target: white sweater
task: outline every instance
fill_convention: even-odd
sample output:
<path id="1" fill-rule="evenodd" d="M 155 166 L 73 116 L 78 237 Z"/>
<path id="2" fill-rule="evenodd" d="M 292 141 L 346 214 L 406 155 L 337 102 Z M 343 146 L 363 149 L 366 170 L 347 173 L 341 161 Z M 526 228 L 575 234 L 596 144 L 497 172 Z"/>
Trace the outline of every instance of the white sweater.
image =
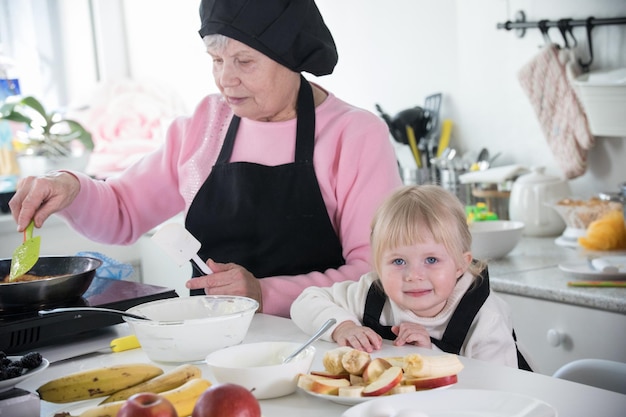
<path id="1" fill-rule="evenodd" d="M 291 306 L 291 318 L 306 334 L 313 334 L 328 318 L 336 318 L 337 324 L 323 337 L 329 341 L 333 341 L 330 337 L 336 326 L 348 320 L 362 325 L 366 297 L 371 284 L 379 278 L 374 271 L 362 276 L 358 282 L 348 281 L 335 283 L 332 287 L 310 287 L 304 290 Z M 516 346 L 512 336 L 512 323 L 509 306 L 492 291 L 474 319 L 460 352 L 463 356 L 518 368 Z M 468 272 L 459 280 L 444 309 L 434 317 L 422 317 L 415 315 L 412 311 L 401 308 L 388 298 L 381 314 L 380 321 L 382 325 L 391 326 L 406 322 L 418 323 L 426 328 L 432 338 L 441 339 L 452 314 L 475 278 Z M 433 350 L 440 350 L 433 345 Z"/>

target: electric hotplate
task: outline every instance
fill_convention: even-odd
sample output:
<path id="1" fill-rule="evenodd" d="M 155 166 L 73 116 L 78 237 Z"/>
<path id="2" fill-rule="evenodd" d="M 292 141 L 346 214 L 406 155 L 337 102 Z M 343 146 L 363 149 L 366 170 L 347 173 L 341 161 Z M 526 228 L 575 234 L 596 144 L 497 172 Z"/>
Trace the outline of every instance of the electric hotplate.
<path id="1" fill-rule="evenodd" d="M 65 343 L 85 333 L 123 322 L 122 316 L 95 312 L 82 313 L 78 315 L 72 314 L 54 314 L 42 316 L 38 314 L 39 309 L 82 306 L 103 307 L 125 310 L 142 303 L 161 299 L 177 297 L 175 290 L 169 288 L 128 281 L 95 277 L 87 291 L 78 299 L 54 305 L 43 305 L 33 310 L 0 311 L 0 350 L 8 354 L 21 353 L 41 347 L 58 343 Z"/>

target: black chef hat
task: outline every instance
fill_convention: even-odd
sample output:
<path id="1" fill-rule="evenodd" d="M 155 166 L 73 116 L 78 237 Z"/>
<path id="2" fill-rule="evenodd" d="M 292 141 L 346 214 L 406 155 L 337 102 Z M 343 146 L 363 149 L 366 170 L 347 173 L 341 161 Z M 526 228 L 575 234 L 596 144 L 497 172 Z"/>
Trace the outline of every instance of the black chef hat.
<path id="1" fill-rule="evenodd" d="M 332 36 L 324 22 L 314 0 L 202 0 L 200 7 L 201 28 L 199 32 L 201 37 L 212 34 L 220 34 L 239 41 L 255 49 L 295 72 L 305 71 L 318 76 L 332 73 L 338 59 L 336 47 Z"/>

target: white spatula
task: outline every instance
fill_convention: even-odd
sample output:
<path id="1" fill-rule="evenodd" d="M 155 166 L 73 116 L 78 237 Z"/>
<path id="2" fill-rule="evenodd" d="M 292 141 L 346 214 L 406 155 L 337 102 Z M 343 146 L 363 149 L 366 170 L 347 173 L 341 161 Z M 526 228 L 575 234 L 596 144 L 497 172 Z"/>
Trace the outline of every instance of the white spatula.
<path id="1" fill-rule="evenodd" d="M 176 223 L 168 223 L 160 228 L 152 237 L 152 240 L 168 254 L 179 266 L 183 266 L 186 262 L 193 261 L 202 272 L 207 275 L 214 273 L 199 257 L 197 253 L 201 247 L 201 243 L 189 232 L 185 228 L 182 224 Z"/>

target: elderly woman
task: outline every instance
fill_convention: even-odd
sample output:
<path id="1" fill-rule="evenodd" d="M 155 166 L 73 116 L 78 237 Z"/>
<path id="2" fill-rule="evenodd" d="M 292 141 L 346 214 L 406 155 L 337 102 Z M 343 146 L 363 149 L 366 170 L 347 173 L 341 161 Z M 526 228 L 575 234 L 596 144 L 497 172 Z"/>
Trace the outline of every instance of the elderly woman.
<path id="1" fill-rule="evenodd" d="M 78 172 L 52 172 L 43 177 L 22 179 L 10 206 L 20 232 L 32 218 L 38 227 L 55 211 L 76 230 L 95 241 L 113 244 L 130 244 L 152 228 L 183 211 L 186 227 L 201 243 L 200 255 L 214 273 L 189 279 L 187 286 L 193 293 L 246 295 L 259 301 L 263 313 L 288 316 L 291 303 L 308 285 L 328 286 L 337 281 L 356 280 L 369 269 L 369 223 L 378 204 L 401 183 L 386 125 L 373 114 L 348 104 L 321 87 L 306 80 L 300 72 L 322 75 L 331 74 L 338 59 L 334 41 L 313 0 L 203 0 L 200 7 L 201 25 L 200 34 L 213 61 L 213 76 L 221 94 L 206 96 L 192 116 L 173 121 L 162 148 L 143 158 L 117 177 L 97 182 Z"/>

